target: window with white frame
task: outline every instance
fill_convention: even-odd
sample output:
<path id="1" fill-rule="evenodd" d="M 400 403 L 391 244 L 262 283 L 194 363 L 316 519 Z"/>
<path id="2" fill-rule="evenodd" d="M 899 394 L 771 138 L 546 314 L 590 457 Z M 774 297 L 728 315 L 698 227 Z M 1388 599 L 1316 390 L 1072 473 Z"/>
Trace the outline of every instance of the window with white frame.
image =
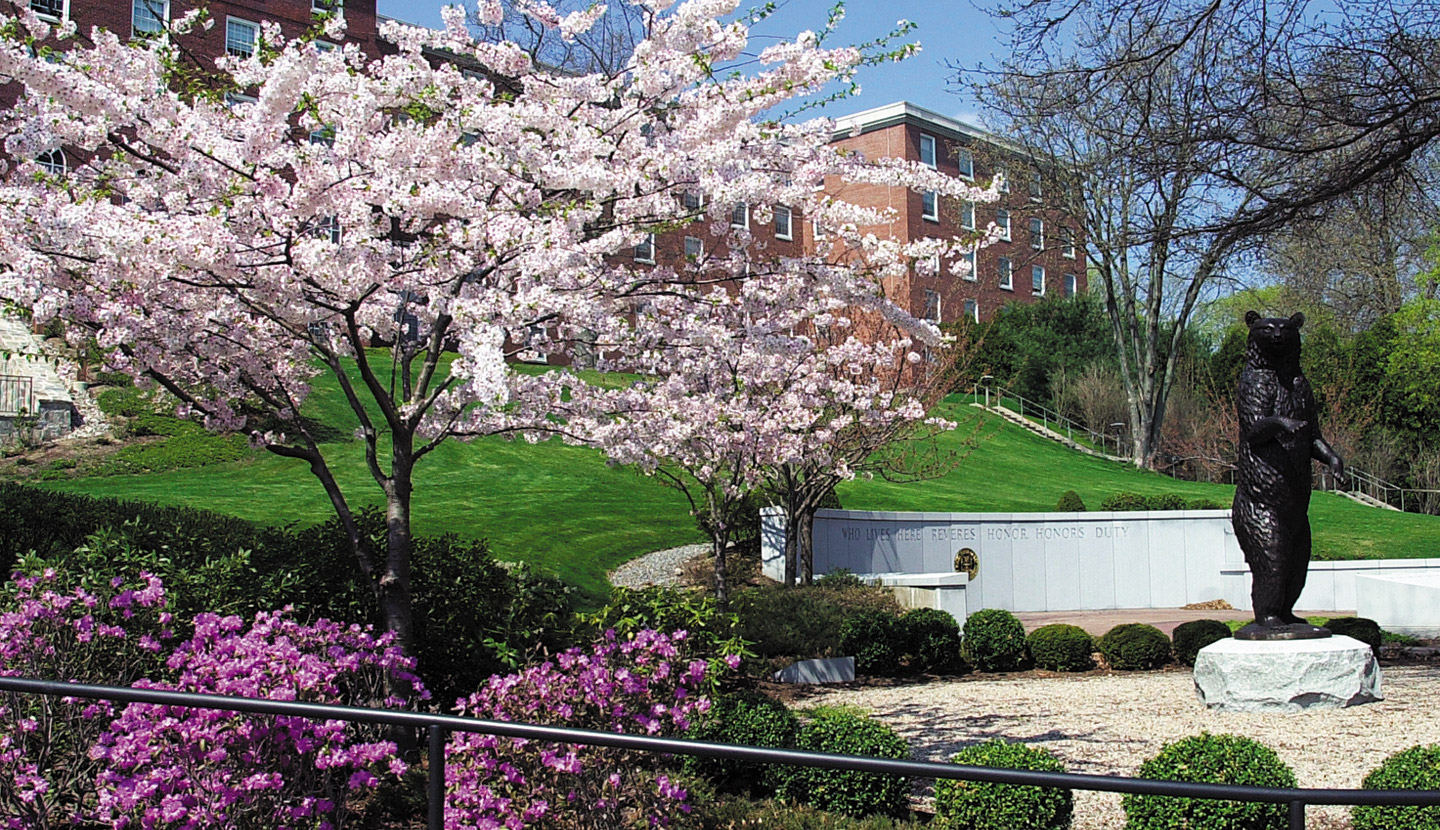
<path id="1" fill-rule="evenodd" d="M 343 15 L 344 0 L 312 0 L 312 14 L 317 15 L 334 15 L 339 16 Z"/>
<path id="2" fill-rule="evenodd" d="M 1043 194 L 1043 184 L 1042 173 L 1039 171 L 1033 171 L 1030 176 L 1029 181 L 1029 195 L 1032 200 L 1040 200 Z"/>
<path id="3" fill-rule="evenodd" d="M 975 209 L 975 203 L 970 201 L 962 201 L 960 205 L 960 223 L 962 228 L 968 230 L 976 230 Z"/>
<path id="4" fill-rule="evenodd" d="M 341 227 L 338 217 L 332 215 L 318 218 L 313 227 L 313 233 L 316 238 L 324 240 L 337 244 L 341 241 Z"/>
<path id="5" fill-rule="evenodd" d="M 703 257 L 703 244 L 702 240 L 696 237 L 686 236 L 684 239 L 684 253 L 685 259 L 689 262 L 697 262 Z"/>
<path id="6" fill-rule="evenodd" d="M 1032 265 L 1032 294 L 1042 297 L 1045 293 L 1045 270 L 1043 266 L 1039 265 Z"/>
<path id="7" fill-rule="evenodd" d="M 922 220 L 939 222 L 938 197 L 937 191 L 926 191 L 921 194 L 922 204 Z"/>
<path id="8" fill-rule="evenodd" d="M 812 238 L 815 240 L 822 240 L 826 238 L 826 232 L 818 216 L 811 219 L 812 233 Z"/>
<path id="9" fill-rule="evenodd" d="M 234 109 L 243 104 L 250 104 L 257 103 L 258 99 L 254 96 L 233 92 L 225 92 L 224 101 L 227 108 Z"/>
<path id="10" fill-rule="evenodd" d="M 163 33 L 167 29 L 169 17 L 169 0 L 132 0 L 132 37 L 146 37 Z"/>
<path id="11" fill-rule="evenodd" d="M 62 177 L 66 175 L 68 168 L 66 158 L 62 150 L 57 148 L 39 154 L 36 158 L 36 164 L 49 175 L 57 177 Z"/>
<path id="12" fill-rule="evenodd" d="M 937 164 L 936 140 L 935 137 L 921 133 L 920 138 L 920 163 L 936 168 Z"/>
<path id="13" fill-rule="evenodd" d="M 66 19 L 68 11 L 68 0 L 30 0 L 29 6 L 31 10 L 44 19 L 55 21 Z"/>
<path id="14" fill-rule="evenodd" d="M 957 159 L 960 177 L 973 180 L 974 176 L 974 164 L 973 155 L 971 151 L 967 149 L 960 149 L 957 153 Z"/>
<path id="15" fill-rule="evenodd" d="M 776 206 L 774 209 L 774 231 L 777 239 L 785 240 L 789 240 L 793 239 L 792 228 L 792 219 L 791 208 L 784 206 Z"/>
<path id="16" fill-rule="evenodd" d="M 961 261 L 967 270 L 962 277 L 966 280 L 975 282 L 978 278 L 976 250 L 972 249 L 961 254 Z"/>
<path id="17" fill-rule="evenodd" d="M 1037 250 L 1043 250 L 1045 246 L 1044 241 L 1044 223 L 1042 218 L 1031 218 L 1029 222 L 1030 229 L 1031 245 L 1032 249 Z"/>
<path id="18" fill-rule="evenodd" d="M 313 130 L 309 134 L 309 143 L 313 145 L 318 145 L 333 146 L 335 142 L 336 132 L 334 125 L 324 125 Z"/>
<path id="19" fill-rule="evenodd" d="M 938 324 L 941 320 L 941 298 L 939 293 L 933 290 L 925 289 L 925 298 L 924 319 L 930 322 Z"/>
<path id="20" fill-rule="evenodd" d="M 1062 256 L 1072 259 L 1077 258 L 1074 229 L 1067 227 L 1061 227 L 1061 234 Z"/>
<path id="21" fill-rule="evenodd" d="M 968 318 L 975 323 L 979 323 L 978 301 L 975 299 L 966 299 L 963 304 L 964 310 L 964 316 Z"/>
<path id="22" fill-rule="evenodd" d="M 1008 209 L 997 209 L 996 218 L 996 225 L 1000 234 L 1000 239 L 1007 241 L 1011 241 L 1011 228 L 1010 213 Z"/>
<path id="23" fill-rule="evenodd" d="M 1075 274 L 1065 274 L 1063 282 L 1063 290 L 1065 298 L 1073 297 L 1077 290 L 1077 279 Z"/>
<path id="24" fill-rule="evenodd" d="M 998 258 L 997 264 L 999 288 L 1006 290 L 1013 290 L 1013 271 L 1010 258 L 1002 256 Z"/>
<path id="25" fill-rule="evenodd" d="M 684 208 L 688 211 L 699 211 L 703 205 L 703 196 L 697 191 L 686 191 L 683 195 L 682 200 Z"/>
<path id="26" fill-rule="evenodd" d="M 655 264 L 655 234 L 646 234 L 643 240 L 635 246 L 634 253 L 634 257 L 637 262 Z"/>
<path id="27" fill-rule="evenodd" d="M 246 59 L 253 56 L 258 46 L 260 29 L 257 23 L 231 17 L 227 18 L 226 33 L 226 54 Z"/>
<path id="28" fill-rule="evenodd" d="M 995 178 L 999 180 L 999 192 L 1004 193 L 1010 192 L 1010 185 L 1009 181 L 1008 168 L 1002 166 L 996 167 Z"/>
<path id="29" fill-rule="evenodd" d="M 749 216 L 748 203 L 742 201 L 737 203 L 733 206 L 730 223 L 732 227 L 739 228 L 748 228 L 749 224 Z"/>

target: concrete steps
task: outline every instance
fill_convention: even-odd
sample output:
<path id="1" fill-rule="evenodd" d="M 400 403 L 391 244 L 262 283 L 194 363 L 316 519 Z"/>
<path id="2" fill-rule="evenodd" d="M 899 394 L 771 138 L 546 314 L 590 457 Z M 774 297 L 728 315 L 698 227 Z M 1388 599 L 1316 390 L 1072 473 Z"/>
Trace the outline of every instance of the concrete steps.
<path id="1" fill-rule="evenodd" d="M 1077 442 L 1060 432 L 1048 428 L 1005 407 L 996 406 L 987 408 L 982 404 L 976 403 L 971 405 L 984 409 L 1028 430 L 1037 435 L 1062 444 L 1073 450 L 1095 457 L 1116 462 L 1126 462 L 1128 459 L 1100 452 Z"/>
<path id="2" fill-rule="evenodd" d="M 0 443 L 12 438 L 20 440 L 52 439 L 68 433 L 73 425 L 75 408 L 73 392 L 57 371 L 57 361 L 46 355 L 40 339 L 31 333 L 29 325 L 25 321 L 0 313 Z"/>
<path id="3" fill-rule="evenodd" d="M 1399 512 L 1399 508 L 1361 492 L 1355 492 L 1333 491 L 1341 496 L 1366 506 L 1390 510 Z"/>

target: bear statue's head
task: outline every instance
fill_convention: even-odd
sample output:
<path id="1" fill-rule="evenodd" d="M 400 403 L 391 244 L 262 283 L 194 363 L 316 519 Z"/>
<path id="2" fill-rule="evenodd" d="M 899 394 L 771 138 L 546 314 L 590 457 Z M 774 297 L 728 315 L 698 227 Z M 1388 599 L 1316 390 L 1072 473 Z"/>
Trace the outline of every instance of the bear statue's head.
<path id="1" fill-rule="evenodd" d="M 1300 349 L 1300 329 L 1304 322 L 1304 314 L 1298 312 L 1288 318 L 1263 318 L 1254 310 L 1246 312 L 1245 321 L 1249 329 L 1248 341 L 1251 348 L 1268 358 L 1298 357 Z"/>

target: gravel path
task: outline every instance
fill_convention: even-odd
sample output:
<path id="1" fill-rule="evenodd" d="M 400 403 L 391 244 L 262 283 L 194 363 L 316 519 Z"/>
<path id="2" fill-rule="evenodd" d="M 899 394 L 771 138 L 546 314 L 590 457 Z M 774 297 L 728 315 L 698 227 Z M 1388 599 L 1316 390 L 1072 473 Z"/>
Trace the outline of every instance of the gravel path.
<path id="1" fill-rule="evenodd" d="M 610 574 L 610 582 L 617 587 L 640 588 L 651 585 L 664 586 L 677 584 L 676 570 L 689 560 L 705 555 L 711 547 L 707 544 L 694 544 L 658 551 L 643 555 L 622 565 Z"/>
<path id="2" fill-rule="evenodd" d="M 1282 715 L 1211 712 L 1196 701 L 1189 671 L 1149 673 L 963 680 L 884 688 L 831 689 L 804 697 L 799 706 L 851 704 L 866 709 L 902 733 L 922 759 L 945 760 L 962 746 L 997 737 L 1041 745 L 1057 755 L 1071 772 L 1131 776 L 1166 743 L 1204 731 L 1246 735 L 1267 744 L 1296 774 L 1299 786 L 1309 788 L 1358 788 L 1364 776 L 1390 754 L 1414 745 L 1440 742 L 1440 665 L 1391 666 L 1383 670 L 1382 701 L 1357 707 Z M 1124 825 L 1119 795 L 1076 791 L 1073 830 L 1113 830 Z M 1308 830 L 1340 830 L 1350 827 L 1348 807 L 1309 807 L 1307 811 Z"/>

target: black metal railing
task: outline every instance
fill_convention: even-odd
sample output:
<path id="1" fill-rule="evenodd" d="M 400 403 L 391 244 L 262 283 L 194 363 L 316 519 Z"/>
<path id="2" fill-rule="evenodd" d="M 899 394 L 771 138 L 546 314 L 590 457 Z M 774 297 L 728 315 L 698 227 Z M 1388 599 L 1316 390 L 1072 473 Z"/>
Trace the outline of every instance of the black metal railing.
<path id="1" fill-rule="evenodd" d="M 11 416 L 35 412 L 37 408 L 33 388 L 33 379 L 26 376 L 0 374 L 0 416 Z"/>
<path id="2" fill-rule="evenodd" d="M 1440 790 L 1369 790 L 1278 788 L 1167 781 L 1111 776 L 1004 769 L 924 761 L 910 761 L 757 747 L 470 718 L 404 710 L 356 707 L 72 683 L 16 677 L 0 677 L 0 691 L 128 702 L 409 727 L 427 732 L 428 763 L 428 830 L 442 830 L 445 786 L 445 735 L 451 732 L 467 732 L 560 743 L 612 747 L 660 754 L 696 756 L 898 775 L 910 777 L 1147 795 L 1287 804 L 1290 830 L 1303 830 L 1307 805 L 1440 806 Z"/>

